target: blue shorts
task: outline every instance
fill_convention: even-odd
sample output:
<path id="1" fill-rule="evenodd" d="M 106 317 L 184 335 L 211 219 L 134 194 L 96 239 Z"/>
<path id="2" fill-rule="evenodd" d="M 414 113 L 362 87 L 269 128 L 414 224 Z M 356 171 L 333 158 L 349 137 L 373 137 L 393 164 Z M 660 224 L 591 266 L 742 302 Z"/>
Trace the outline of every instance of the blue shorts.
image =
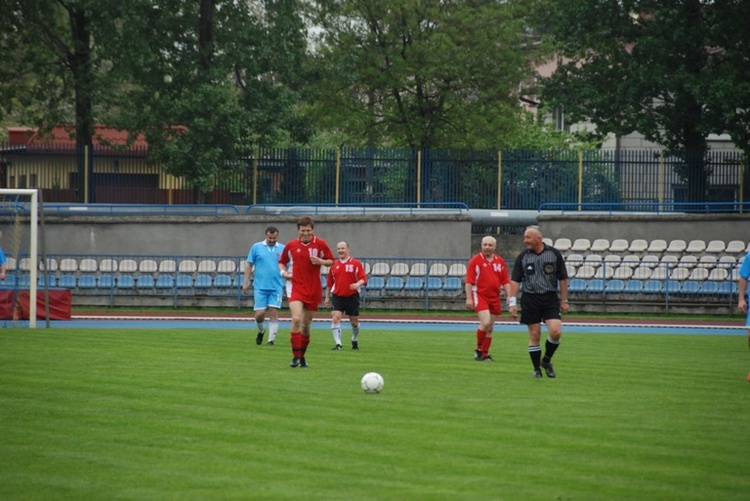
<path id="1" fill-rule="evenodd" d="M 262 290 L 254 290 L 254 310 L 260 310 L 268 308 L 274 308 L 278 309 L 281 308 L 282 302 L 282 294 L 280 291 Z"/>

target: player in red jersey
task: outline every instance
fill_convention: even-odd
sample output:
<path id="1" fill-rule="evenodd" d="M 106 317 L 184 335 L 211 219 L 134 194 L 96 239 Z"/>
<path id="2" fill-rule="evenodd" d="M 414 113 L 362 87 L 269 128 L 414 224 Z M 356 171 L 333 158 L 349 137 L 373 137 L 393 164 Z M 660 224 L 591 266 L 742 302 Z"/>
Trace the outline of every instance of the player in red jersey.
<path id="1" fill-rule="evenodd" d="M 481 252 L 473 257 L 468 263 L 465 282 L 466 302 L 466 307 L 477 312 L 480 325 L 476 332 L 477 343 L 475 353 L 475 361 L 493 361 L 489 353 L 494 325 L 502 312 L 500 292 L 503 288 L 507 298 L 510 298 L 510 280 L 508 271 L 505 261 L 495 253 L 497 243 L 495 237 L 485 236 L 481 243 Z"/>
<path id="2" fill-rule="evenodd" d="M 287 279 L 291 279 L 291 294 L 289 294 L 289 306 L 292 318 L 291 325 L 291 341 L 293 356 L 290 367 L 308 367 L 305 357 L 306 350 L 310 342 L 310 331 L 314 313 L 319 308 L 322 298 L 321 265 L 329 266 L 333 264 L 333 254 L 325 240 L 314 235 L 314 222 L 311 216 L 303 216 L 298 219 L 297 224 L 299 238 L 287 244 L 279 260 L 279 267 L 281 276 Z M 286 270 L 293 267 L 293 273 Z"/>
<path id="3" fill-rule="evenodd" d="M 343 241 L 337 244 L 338 259 L 329 269 L 325 299 L 325 306 L 330 307 L 332 302 L 332 324 L 331 328 L 335 343 L 333 350 L 342 350 L 341 337 L 341 320 L 344 313 L 348 316 L 352 330 L 352 350 L 358 350 L 360 288 L 368 283 L 364 267 L 361 262 L 350 255 L 350 247 L 347 242 Z"/>

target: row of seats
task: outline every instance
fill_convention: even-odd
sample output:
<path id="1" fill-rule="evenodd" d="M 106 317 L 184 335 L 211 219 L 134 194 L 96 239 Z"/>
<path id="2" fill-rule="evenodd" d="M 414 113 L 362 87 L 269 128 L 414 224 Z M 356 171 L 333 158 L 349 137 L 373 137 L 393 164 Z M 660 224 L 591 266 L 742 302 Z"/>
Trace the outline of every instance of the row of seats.
<path id="1" fill-rule="evenodd" d="M 722 282 L 710 280 L 702 282 L 691 280 L 682 281 L 674 280 L 626 280 L 615 279 L 609 280 L 597 279 L 587 280 L 576 278 L 569 282 L 569 292 L 574 295 L 583 293 L 596 294 L 661 294 L 695 296 L 736 296 L 738 292 L 737 282 L 724 281 Z"/>
<path id="2" fill-rule="evenodd" d="M 678 260 L 675 256 L 665 256 L 660 259 L 650 255 L 640 258 L 631 254 L 621 260 L 619 256 L 609 255 L 603 258 L 598 255 L 589 255 L 584 258 L 578 255 L 577 259 L 569 258 L 565 260 L 569 277 L 607 279 L 612 278 L 626 280 L 632 278 L 643 280 L 650 279 L 697 280 L 695 281 L 712 280 L 721 281 L 729 279 L 734 281 L 738 280 L 738 273 L 744 256 L 738 261 L 731 257 L 724 257 L 719 260 L 704 259 L 698 260 L 693 256 L 684 256 Z"/>
<path id="3" fill-rule="evenodd" d="M 630 241 L 623 239 L 616 239 L 611 242 L 607 239 L 597 239 L 591 240 L 584 238 L 572 240 L 568 238 L 558 238 L 554 242 L 550 239 L 544 239 L 548 245 L 552 245 L 565 254 L 570 253 L 639 253 L 660 254 L 664 253 L 679 254 L 685 253 L 692 254 L 714 254 L 741 255 L 750 251 L 750 246 L 739 240 L 727 242 L 720 240 L 711 240 L 707 242 L 703 240 L 672 240 L 668 242 L 662 239 L 656 239 L 649 241 L 642 239 L 637 239 Z"/>

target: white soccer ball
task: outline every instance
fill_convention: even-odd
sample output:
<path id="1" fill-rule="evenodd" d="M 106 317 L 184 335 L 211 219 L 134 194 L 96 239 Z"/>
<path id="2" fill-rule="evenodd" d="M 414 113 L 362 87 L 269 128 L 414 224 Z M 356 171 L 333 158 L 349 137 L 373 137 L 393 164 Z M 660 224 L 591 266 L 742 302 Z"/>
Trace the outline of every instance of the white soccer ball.
<path id="1" fill-rule="evenodd" d="M 381 392 L 383 388 L 384 384 L 384 380 L 381 375 L 375 372 L 369 372 L 364 375 L 361 380 L 361 386 L 364 392 L 372 394 Z"/>

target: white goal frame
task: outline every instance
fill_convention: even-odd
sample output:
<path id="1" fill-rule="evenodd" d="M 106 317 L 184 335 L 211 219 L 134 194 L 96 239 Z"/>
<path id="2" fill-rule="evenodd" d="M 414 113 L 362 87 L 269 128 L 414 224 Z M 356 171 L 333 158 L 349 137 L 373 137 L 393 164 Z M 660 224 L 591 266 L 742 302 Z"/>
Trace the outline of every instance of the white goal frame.
<path id="1" fill-rule="evenodd" d="M 38 217 L 39 197 L 38 190 L 34 189 L 0 189 L 0 196 L 10 196 L 17 195 L 30 197 L 28 210 L 30 215 L 29 228 L 29 271 L 30 275 L 29 292 L 29 328 L 35 328 L 37 321 L 37 307 L 38 253 Z M 45 262 L 45 272 L 47 271 Z"/>

